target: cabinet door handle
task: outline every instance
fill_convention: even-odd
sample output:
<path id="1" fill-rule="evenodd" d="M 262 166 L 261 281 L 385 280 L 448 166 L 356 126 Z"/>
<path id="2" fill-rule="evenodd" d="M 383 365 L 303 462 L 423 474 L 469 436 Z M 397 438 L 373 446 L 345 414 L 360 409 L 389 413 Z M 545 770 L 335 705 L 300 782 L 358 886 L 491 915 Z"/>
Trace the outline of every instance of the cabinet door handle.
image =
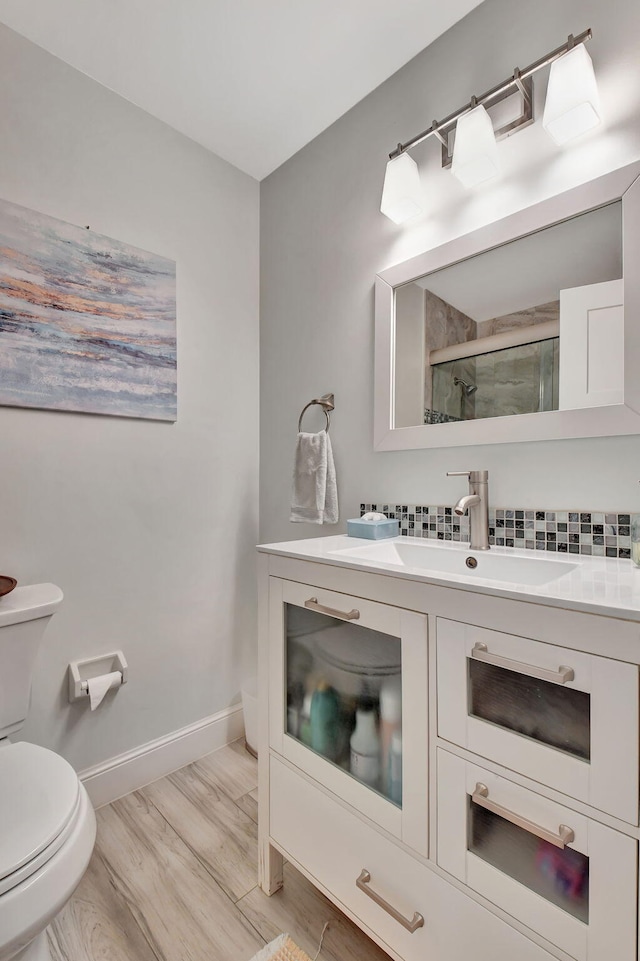
<path id="1" fill-rule="evenodd" d="M 508 809 L 497 803 L 489 798 L 489 791 L 486 785 L 478 782 L 471 797 L 473 802 L 510 822 L 515 825 L 561 849 L 575 840 L 575 833 L 570 827 L 561 824 L 556 834 Z"/>
<path id="2" fill-rule="evenodd" d="M 513 659 L 490 653 L 485 643 L 477 642 L 470 653 L 472 658 L 531 677 L 559 684 L 564 684 L 574 680 L 575 674 L 572 668 L 565 666 L 561 666 L 555 671 L 524 663 Z"/>
<path id="3" fill-rule="evenodd" d="M 424 917 L 416 911 L 411 921 L 407 919 L 401 914 L 380 895 L 368 886 L 371 880 L 370 872 L 363 868 L 356 882 L 356 886 L 384 910 L 407 930 L 412 933 L 424 925 Z"/>
<path id="4" fill-rule="evenodd" d="M 313 597 L 306 600 L 304 604 L 305 608 L 317 611 L 342 620 L 356 620 L 360 618 L 360 611 L 356 609 L 346 612 L 323 605 L 318 602 L 317 598 Z"/>

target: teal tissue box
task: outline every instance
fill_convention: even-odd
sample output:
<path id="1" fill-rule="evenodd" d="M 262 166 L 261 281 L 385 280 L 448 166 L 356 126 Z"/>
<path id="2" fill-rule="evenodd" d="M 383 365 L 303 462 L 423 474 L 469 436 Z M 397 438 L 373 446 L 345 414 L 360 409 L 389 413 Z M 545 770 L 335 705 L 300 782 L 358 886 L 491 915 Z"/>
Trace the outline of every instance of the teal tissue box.
<path id="1" fill-rule="evenodd" d="M 347 520 L 347 536 L 370 539 L 380 539 L 399 536 L 400 521 L 386 518 L 382 520 L 366 520 L 362 518 L 353 519 Z"/>

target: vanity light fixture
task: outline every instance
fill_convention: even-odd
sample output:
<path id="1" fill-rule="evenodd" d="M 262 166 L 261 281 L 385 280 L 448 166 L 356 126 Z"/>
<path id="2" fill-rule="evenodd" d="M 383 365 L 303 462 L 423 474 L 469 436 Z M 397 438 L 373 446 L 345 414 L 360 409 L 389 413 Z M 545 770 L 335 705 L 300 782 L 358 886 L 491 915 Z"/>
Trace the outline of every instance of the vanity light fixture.
<path id="1" fill-rule="evenodd" d="M 579 43 L 551 65 L 547 94 L 543 118 L 543 127 L 556 143 L 560 145 L 584 133 L 600 123 L 600 111 L 599 96 L 592 61 L 584 45 Z"/>
<path id="2" fill-rule="evenodd" d="M 500 170 L 497 144 L 491 119 L 483 105 L 477 105 L 460 117 L 457 123 L 454 149 L 451 172 L 466 187 L 472 187 L 496 176 Z"/>
<path id="3" fill-rule="evenodd" d="M 423 195 L 418 167 L 416 163 L 408 153 L 402 152 L 388 161 L 384 182 L 380 211 L 394 222 L 400 224 L 421 214 L 424 210 Z"/>
<path id="4" fill-rule="evenodd" d="M 584 45 L 593 36 L 590 28 L 576 37 L 569 35 L 567 42 L 522 70 L 516 68 L 512 76 L 440 121 L 434 120 L 429 128 L 397 147 L 389 156 L 380 211 L 398 224 L 417 216 L 425 210 L 418 166 L 407 152 L 433 135 L 441 142 L 442 166 L 448 168 L 467 188 L 480 183 L 499 173 L 497 141 L 534 122 L 533 109 L 533 75 L 551 64 L 548 92 L 542 126 L 556 142 L 561 144 L 585 132 L 601 121 L 597 87 L 592 63 Z M 516 93 L 520 95 L 522 102 L 520 116 L 495 130 L 487 111 Z"/>

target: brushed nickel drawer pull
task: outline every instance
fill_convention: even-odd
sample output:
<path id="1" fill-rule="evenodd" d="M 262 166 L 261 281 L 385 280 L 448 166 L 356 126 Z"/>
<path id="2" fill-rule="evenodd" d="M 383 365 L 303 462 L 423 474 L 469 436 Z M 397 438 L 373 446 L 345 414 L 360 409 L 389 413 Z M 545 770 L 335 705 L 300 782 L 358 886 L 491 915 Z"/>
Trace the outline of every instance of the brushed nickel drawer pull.
<path id="1" fill-rule="evenodd" d="M 490 653 L 485 643 L 477 642 L 474 646 L 471 653 L 472 658 L 531 677 L 559 684 L 564 684 L 574 680 L 575 674 L 572 668 L 565 666 L 561 666 L 555 671 L 524 663 L 513 659 Z"/>
<path id="2" fill-rule="evenodd" d="M 575 840 L 575 833 L 570 827 L 561 824 L 556 834 L 508 809 L 497 803 L 489 798 L 489 791 L 486 785 L 478 782 L 471 797 L 473 802 L 510 822 L 515 825 L 561 849 Z"/>
<path id="3" fill-rule="evenodd" d="M 407 930 L 412 934 L 425 923 L 422 915 L 416 912 L 411 920 L 407 919 L 401 914 L 382 897 L 368 886 L 371 880 L 370 872 L 363 868 L 356 882 L 357 887 L 361 890 Z"/>
<path id="4" fill-rule="evenodd" d="M 304 607 L 337 618 L 344 620 L 356 620 L 360 618 L 360 611 L 356 609 L 346 612 L 323 605 L 319 603 L 316 597 L 312 597 L 305 601 Z"/>

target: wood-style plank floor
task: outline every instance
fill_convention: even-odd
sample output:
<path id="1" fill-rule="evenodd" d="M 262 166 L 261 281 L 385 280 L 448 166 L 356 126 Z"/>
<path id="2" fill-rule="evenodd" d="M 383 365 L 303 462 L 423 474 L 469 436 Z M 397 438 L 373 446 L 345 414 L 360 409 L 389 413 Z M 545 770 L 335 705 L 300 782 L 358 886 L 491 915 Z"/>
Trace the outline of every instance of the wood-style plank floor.
<path id="1" fill-rule="evenodd" d="M 267 943 L 285 930 L 313 959 L 325 921 L 331 920 L 318 961 L 389 961 L 388 957 L 289 864 L 285 866 L 285 888 L 269 899 L 257 886 L 257 762 L 246 752 L 243 741 L 238 741 L 99 810 L 96 848 L 86 875 L 69 903 L 48 931 L 53 961 L 248 961 Z"/>

